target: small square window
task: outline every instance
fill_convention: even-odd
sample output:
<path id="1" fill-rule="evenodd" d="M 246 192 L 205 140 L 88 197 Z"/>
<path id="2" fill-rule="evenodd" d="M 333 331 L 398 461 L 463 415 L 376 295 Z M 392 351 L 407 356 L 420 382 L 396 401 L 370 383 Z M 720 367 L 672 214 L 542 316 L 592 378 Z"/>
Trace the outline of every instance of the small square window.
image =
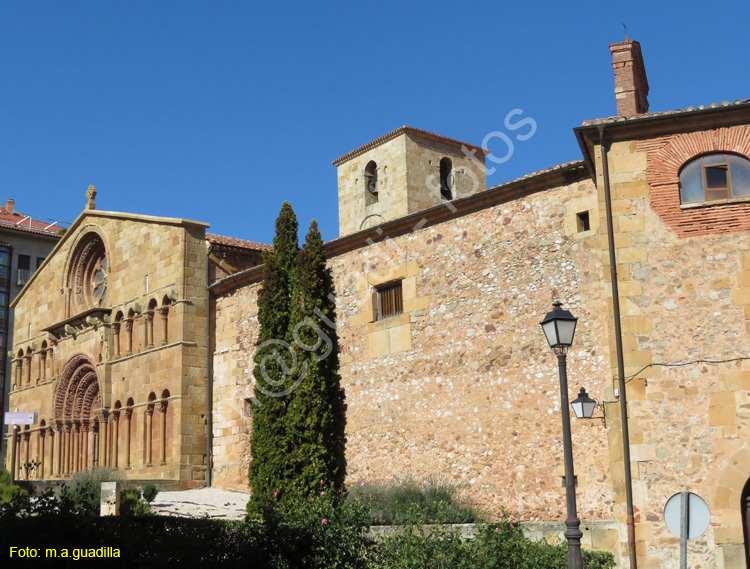
<path id="1" fill-rule="evenodd" d="M 588 211 L 583 211 L 576 214 L 577 225 L 577 229 L 578 233 L 590 230 L 590 219 Z"/>
<path id="2" fill-rule="evenodd" d="M 377 320 L 381 320 L 387 318 L 403 313 L 403 305 L 402 282 L 398 282 L 385 285 L 376 289 L 377 305 Z"/>

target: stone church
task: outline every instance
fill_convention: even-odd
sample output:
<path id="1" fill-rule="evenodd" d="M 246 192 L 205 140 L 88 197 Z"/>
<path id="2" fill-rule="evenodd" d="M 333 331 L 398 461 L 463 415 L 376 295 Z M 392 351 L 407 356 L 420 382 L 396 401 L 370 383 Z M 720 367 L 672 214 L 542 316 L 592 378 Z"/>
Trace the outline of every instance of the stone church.
<path id="1" fill-rule="evenodd" d="M 750 516 L 750 450 L 745 440 L 750 423 L 750 99 L 665 112 L 648 112 L 648 80 L 638 41 L 612 44 L 617 117 L 588 121 L 574 130 L 583 158 L 486 189 L 484 149 L 417 129 L 404 126 L 333 161 L 338 171 L 340 237 L 326 244 L 336 286 L 341 373 L 347 400 L 348 482 L 386 481 L 406 475 L 451 480 L 482 508 L 507 510 L 518 520 L 531 523 L 565 519 L 558 365 L 538 326 L 558 298 L 579 319 L 575 342 L 568 355 L 571 399 L 581 386 L 602 403 L 595 420 L 573 420 L 573 442 L 584 546 L 613 550 L 624 567 L 634 553 L 641 568 L 675 567 L 680 543 L 667 528 L 662 514 L 667 499 L 684 489 L 699 495 L 710 507 L 710 527 L 690 544 L 693 567 L 747 568 Z M 162 487 L 192 488 L 205 485 L 246 490 L 254 390 L 253 353 L 258 334 L 256 295 L 262 282 L 261 252 L 269 246 L 207 233 L 208 223 L 97 210 L 92 187 L 89 204 L 16 299 L 10 407 L 39 413 L 39 423 L 22 430 L 16 456 L 20 477 L 58 480 L 95 464 L 120 468 L 135 480 L 159 480 Z M 625 477 L 619 374 L 627 383 L 630 485 Z M 625 505 L 632 495 L 632 517 Z"/>

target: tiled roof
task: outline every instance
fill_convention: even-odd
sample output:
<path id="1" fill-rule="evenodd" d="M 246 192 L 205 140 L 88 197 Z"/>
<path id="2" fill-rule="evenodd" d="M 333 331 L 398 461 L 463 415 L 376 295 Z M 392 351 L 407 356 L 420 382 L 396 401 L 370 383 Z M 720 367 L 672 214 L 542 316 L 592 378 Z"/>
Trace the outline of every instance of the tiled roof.
<path id="1" fill-rule="evenodd" d="M 750 105 L 750 98 L 743 100 L 736 100 L 732 102 L 725 101 L 719 104 L 713 103 L 707 106 L 703 105 L 696 107 L 691 106 L 684 109 L 647 113 L 627 117 L 617 116 L 592 120 L 584 122 L 582 126 L 592 126 L 602 124 L 629 122 L 665 116 L 682 115 L 691 113 L 702 112 L 709 110 L 730 107 L 736 107 L 746 105 Z"/>
<path id="2" fill-rule="evenodd" d="M 354 157 L 397 137 L 404 133 L 419 135 L 425 137 L 449 142 L 458 145 L 463 145 L 470 149 L 474 149 L 478 150 L 483 154 L 487 154 L 489 151 L 475 145 L 466 143 L 427 131 L 411 127 L 403 126 L 356 149 L 333 161 L 333 164 L 337 166 L 345 162 Z"/>
<path id="3" fill-rule="evenodd" d="M 0 228 L 7 228 L 24 232 L 54 237 L 59 237 L 58 233 L 63 227 L 53 222 L 35 220 L 30 216 L 17 212 L 8 212 L 5 207 L 0 206 Z"/>
<path id="4" fill-rule="evenodd" d="M 206 240 L 210 243 L 218 245 L 228 246 L 256 251 L 269 251 L 274 250 L 272 246 L 251 241 L 225 236 L 216 235 L 214 234 L 206 233 Z"/>
<path id="5" fill-rule="evenodd" d="M 484 191 L 488 191 L 519 182 L 519 181 L 543 175 L 558 170 L 569 168 L 576 171 L 578 167 L 582 168 L 586 165 L 584 160 L 576 160 L 553 166 L 542 170 L 527 174 L 521 177 L 496 185 Z"/>

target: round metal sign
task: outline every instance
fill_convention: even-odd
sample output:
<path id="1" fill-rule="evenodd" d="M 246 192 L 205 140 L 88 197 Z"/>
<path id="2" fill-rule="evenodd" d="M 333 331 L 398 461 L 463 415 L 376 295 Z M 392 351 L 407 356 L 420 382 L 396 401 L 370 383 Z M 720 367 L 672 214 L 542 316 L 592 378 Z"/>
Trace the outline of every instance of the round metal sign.
<path id="1" fill-rule="evenodd" d="M 710 513 L 708 505 L 699 495 L 688 492 L 688 498 L 687 503 L 688 509 L 687 513 L 688 523 L 688 539 L 694 539 L 702 535 L 710 525 Z M 669 530 L 677 537 L 681 537 L 682 497 L 682 493 L 677 493 L 670 498 L 667 502 L 664 509 L 664 519 Z"/>

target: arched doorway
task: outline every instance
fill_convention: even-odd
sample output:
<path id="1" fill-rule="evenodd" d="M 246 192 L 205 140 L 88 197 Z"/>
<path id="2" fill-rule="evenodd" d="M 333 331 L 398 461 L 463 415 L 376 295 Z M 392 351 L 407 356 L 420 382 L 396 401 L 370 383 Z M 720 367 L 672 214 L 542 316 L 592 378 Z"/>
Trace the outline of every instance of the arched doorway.
<path id="1" fill-rule="evenodd" d="M 747 480 L 742 492 L 740 505 L 742 513 L 743 532 L 746 563 L 746 567 L 750 569 L 750 479 Z"/>
<path id="2" fill-rule="evenodd" d="M 100 442 L 106 443 L 106 427 L 107 411 L 101 408 L 101 389 L 94 362 L 84 355 L 76 355 L 65 364 L 55 388 L 53 421 L 59 435 L 59 465 L 56 469 L 56 473 L 63 477 L 67 477 L 77 472 L 100 464 L 99 456 L 106 456 L 106 449 L 101 453 Z"/>

